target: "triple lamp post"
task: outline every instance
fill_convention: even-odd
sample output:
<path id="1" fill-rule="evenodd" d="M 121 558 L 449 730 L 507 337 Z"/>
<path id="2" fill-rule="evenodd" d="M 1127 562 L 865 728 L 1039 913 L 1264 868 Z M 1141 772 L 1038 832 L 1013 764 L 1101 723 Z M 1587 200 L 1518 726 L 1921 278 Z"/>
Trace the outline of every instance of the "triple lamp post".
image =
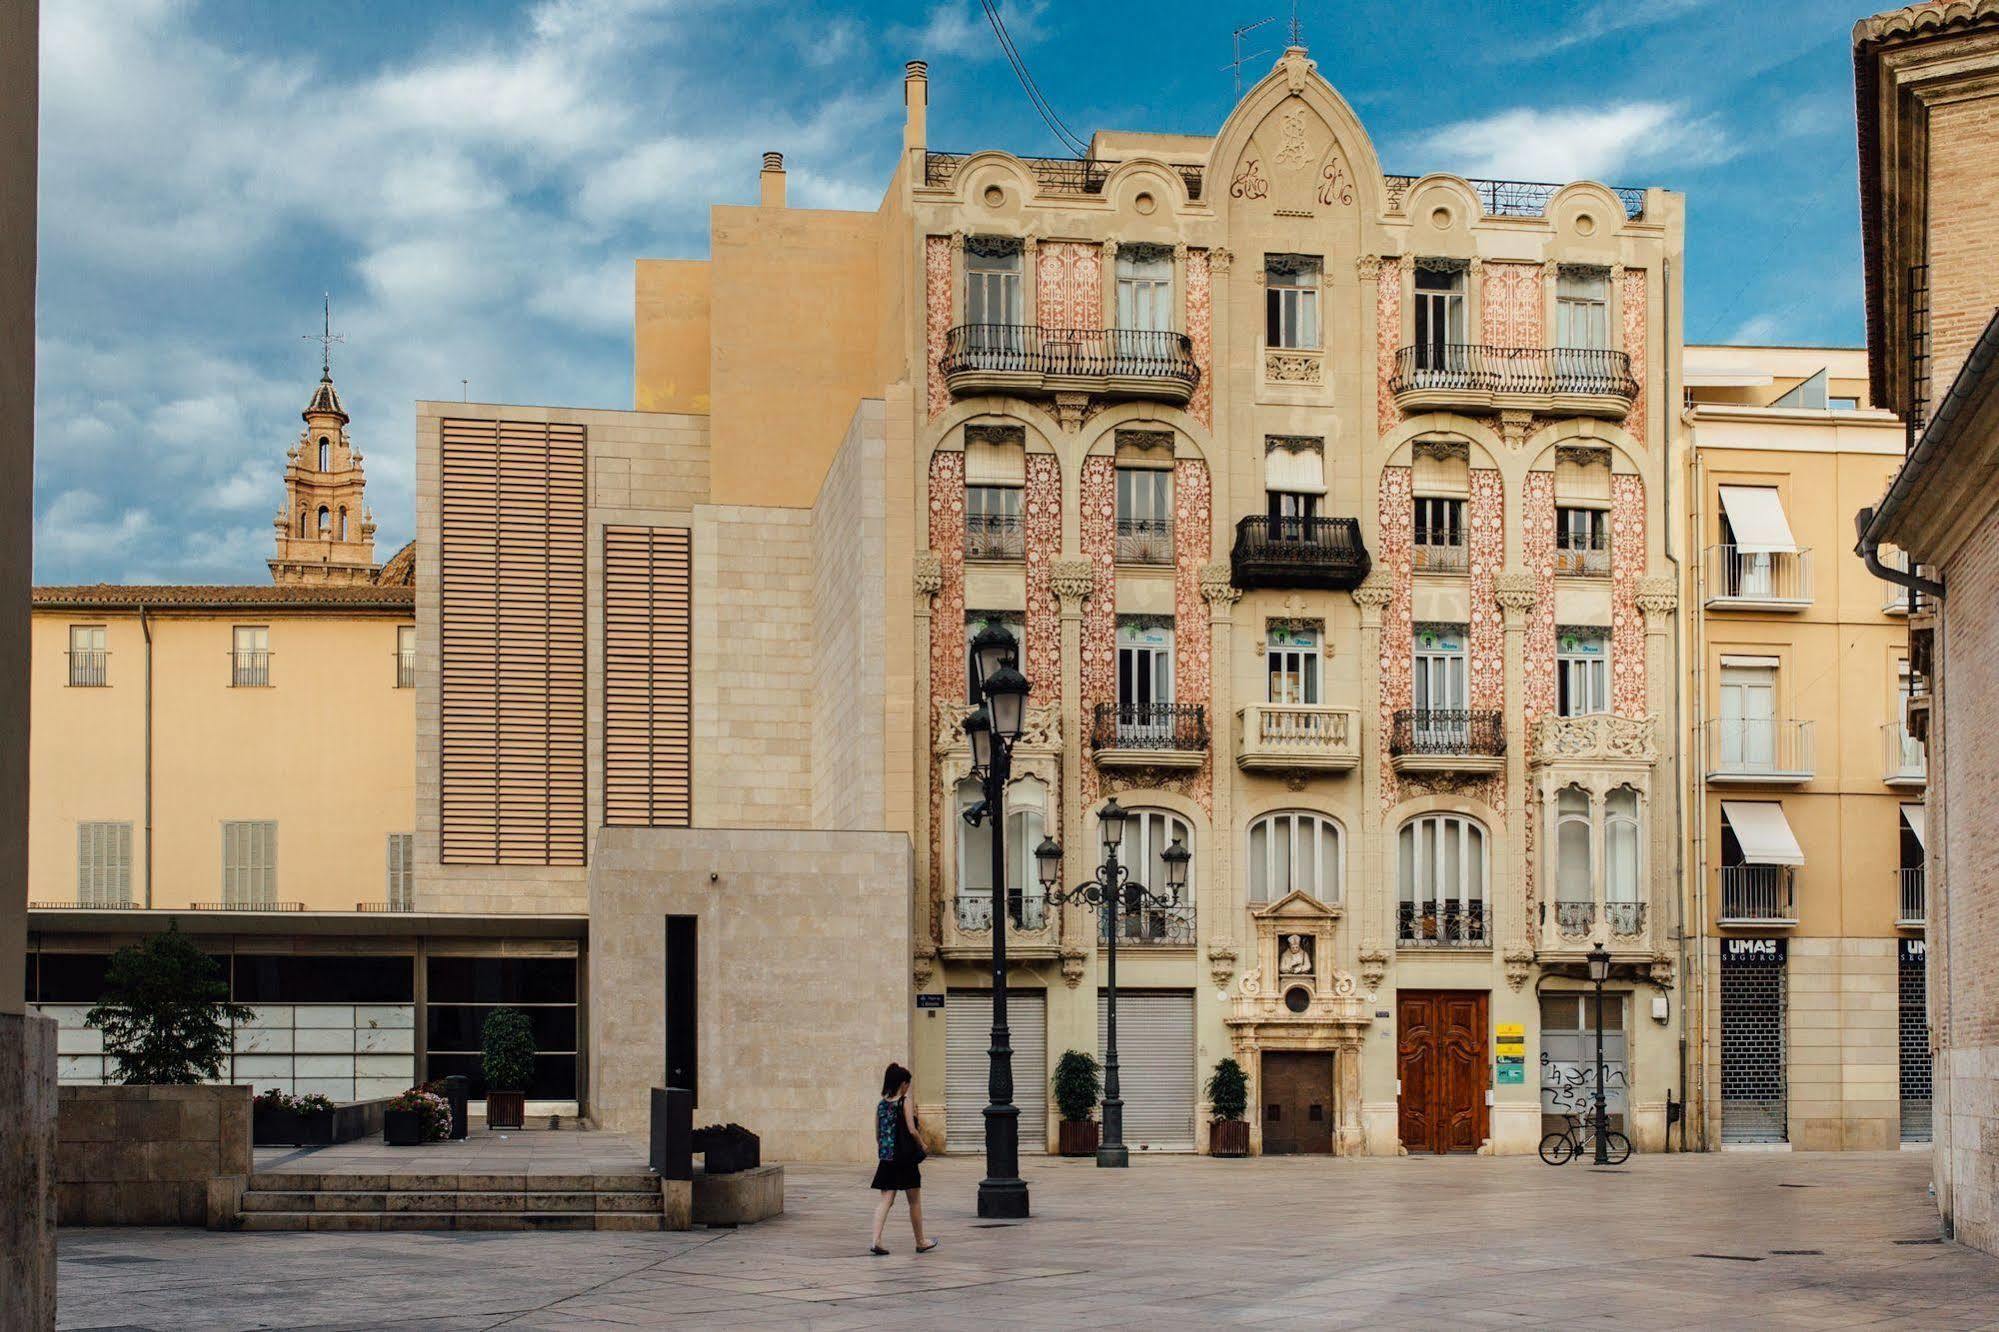
<path id="1" fill-rule="evenodd" d="M 1594 1164 L 1601 1166 L 1609 1164 L 1607 1145 L 1607 1115 L 1605 1089 L 1604 1024 L 1604 987 L 1610 973 L 1611 955 L 1603 943 L 1597 942 L 1587 954 L 1588 975 L 1595 988 L 1594 1022 L 1595 1039 L 1594 1150 Z"/>

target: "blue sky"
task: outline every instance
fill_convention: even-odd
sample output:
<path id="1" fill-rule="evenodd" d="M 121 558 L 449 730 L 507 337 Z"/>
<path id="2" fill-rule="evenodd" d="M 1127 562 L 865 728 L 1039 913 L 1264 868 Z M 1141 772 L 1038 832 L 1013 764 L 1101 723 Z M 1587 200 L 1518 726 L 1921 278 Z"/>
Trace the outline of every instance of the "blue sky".
<path id="1" fill-rule="evenodd" d="M 705 253 L 707 204 L 753 200 L 760 152 L 784 150 L 795 205 L 873 208 L 899 140 L 901 62 L 931 60 L 933 147 L 1056 151 L 998 53 L 975 0 L 883 4 L 673 0 L 428 0 L 44 0 L 36 575 L 39 581 L 265 581 L 284 454 L 316 375 L 320 292 L 334 298 L 335 369 L 366 463 L 382 558 L 411 534 L 413 401 L 469 394 L 488 400 L 630 407 L 630 260 Z M 1806 2 L 1751 6 L 1718 0 L 1305 3 L 1299 7 L 1311 53 L 1364 119 L 1388 170 L 1663 185 L 1688 194 L 1687 332 L 1694 341 L 1860 342 L 1862 334 L 1849 29 L 1867 6 Z M 1252 79 L 1275 57 L 1289 0 L 1156 0 L 1148 5 L 1010 0 L 1009 25 L 1044 92 L 1070 126 L 1213 132 L 1233 102 L 1229 28 L 1267 16 Z"/>

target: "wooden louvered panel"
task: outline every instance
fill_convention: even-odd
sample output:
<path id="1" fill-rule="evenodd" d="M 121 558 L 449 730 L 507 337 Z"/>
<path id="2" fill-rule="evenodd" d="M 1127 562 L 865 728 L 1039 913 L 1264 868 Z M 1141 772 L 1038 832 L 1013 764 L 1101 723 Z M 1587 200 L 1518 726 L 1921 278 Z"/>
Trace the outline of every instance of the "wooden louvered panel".
<path id="1" fill-rule="evenodd" d="M 613 526 L 604 531 L 604 749 L 605 823 L 614 825 L 687 826 L 691 820 L 691 552 L 689 532 L 680 528 Z"/>
<path id="2" fill-rule="evenodd" d="M 440 541 L 441 859 L 447 863 L 581 865 L 585 856 L 585 434 L 580 426 L 448 420 L 442 423 L 442 496 Z"/>

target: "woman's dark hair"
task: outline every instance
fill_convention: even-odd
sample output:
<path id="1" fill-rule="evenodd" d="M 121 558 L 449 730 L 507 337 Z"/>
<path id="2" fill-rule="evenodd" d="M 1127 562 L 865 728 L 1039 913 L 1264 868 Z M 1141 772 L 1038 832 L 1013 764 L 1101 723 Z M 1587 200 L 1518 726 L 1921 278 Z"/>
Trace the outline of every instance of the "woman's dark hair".
<path id="1" fill-rule="evenodd" d="M 887 1067 L 884 1074 L 882 1094 L 885 1098 L 890 1096 L 912 1081 L 913 1075 L 909 1070 L 898 1063 L 892 1062 Z"/>

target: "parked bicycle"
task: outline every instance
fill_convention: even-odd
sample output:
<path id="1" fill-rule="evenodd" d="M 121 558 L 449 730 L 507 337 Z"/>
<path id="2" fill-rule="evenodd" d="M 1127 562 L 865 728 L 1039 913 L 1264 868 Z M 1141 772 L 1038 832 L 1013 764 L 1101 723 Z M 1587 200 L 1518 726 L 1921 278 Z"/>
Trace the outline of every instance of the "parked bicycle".
<path id="1" fill-rule="evenodd" d="M 1540 1156 L 1549 1165 L 1560 1165 L 1587 1155 L 1593 1160 L 1595 1152 L 1595 1126 L 1580 1115 L 1566 1115 L 1567 1128 L 1546 1134 L 1539 1145 Z M 1631 1154 L 1631 1144 L 1623 1133 L 1606 1129 L 1604 1135 L 1605 1155 L 1609 1164 L 1622 1164 Z"/>

